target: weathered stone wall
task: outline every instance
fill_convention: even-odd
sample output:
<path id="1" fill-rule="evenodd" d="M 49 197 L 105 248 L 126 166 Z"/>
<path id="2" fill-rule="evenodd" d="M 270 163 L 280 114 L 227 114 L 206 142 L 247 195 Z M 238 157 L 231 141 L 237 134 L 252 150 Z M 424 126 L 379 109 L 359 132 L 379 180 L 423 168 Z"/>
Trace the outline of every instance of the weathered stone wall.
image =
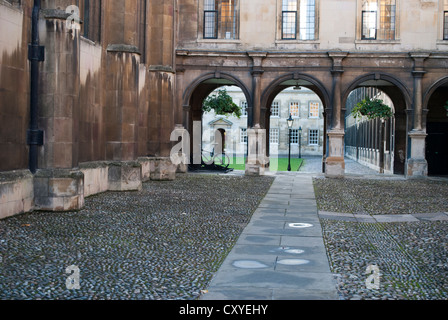
<path id="1" fill-rule="evenodd" d="M 0 5 L 0 113 L 0 171 L 23 169 L 28 168 L 28 150 L 26 138 L 26 134 L 29 123 L 29 84 L 28 49 L 30 22 L 30 3 L 27 1 L 20 7 L 1 0 Z"/>

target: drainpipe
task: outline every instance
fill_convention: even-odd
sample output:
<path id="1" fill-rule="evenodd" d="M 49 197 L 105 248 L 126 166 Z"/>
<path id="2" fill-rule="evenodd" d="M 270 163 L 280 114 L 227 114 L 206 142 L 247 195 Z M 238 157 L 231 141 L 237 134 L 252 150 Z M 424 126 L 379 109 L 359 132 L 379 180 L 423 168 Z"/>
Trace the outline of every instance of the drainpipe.
<path id="1" fill-rule="evenodd" d="M 35 0 L 32 15 L 32 35 L 31 42 L 28 46 L 28 58 L 31 64 L 31 72 L 30 79 L 31 77 L 30 98 L 30 121 L 29 128 L 27 132 L 27 143 L 29 146 L 29 169 L 33 174 L 37 172 L 38 158 L 38 147 L 43 145 L 43 131 L 38 129 L 38 100 L 39 62 L 44 61 L 44 47 L 39 45 L 39 32 L 38 28 L 39 18 L 39 14 L 41 6 L 41 0 Z"/>

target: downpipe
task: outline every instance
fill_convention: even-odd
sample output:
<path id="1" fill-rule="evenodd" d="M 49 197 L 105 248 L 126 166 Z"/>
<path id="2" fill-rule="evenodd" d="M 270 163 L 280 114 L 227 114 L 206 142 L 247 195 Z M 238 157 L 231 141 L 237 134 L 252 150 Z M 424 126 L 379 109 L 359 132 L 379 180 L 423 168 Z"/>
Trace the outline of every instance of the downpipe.
<path id="1" fill-rule="evenodd" d="M 39 15 L 41 7 L 41 0 L 35 0 L 32 13 L 32 33 L 31 42 L 28 46 L 28 59 L 31 65 L 30 83 L 30 121 L 29 128 L 27 132 L 27 144 L 29 147 L 29 169 L 33 174 L 36 173 L 38 166 L 38 147 L 43 145 L 43 131 L 38 129 L 38 106 L 39 92 L 38 94 L 39 86 L 39 63 L 45 60 L 45 48 L 39 44 Z"/>

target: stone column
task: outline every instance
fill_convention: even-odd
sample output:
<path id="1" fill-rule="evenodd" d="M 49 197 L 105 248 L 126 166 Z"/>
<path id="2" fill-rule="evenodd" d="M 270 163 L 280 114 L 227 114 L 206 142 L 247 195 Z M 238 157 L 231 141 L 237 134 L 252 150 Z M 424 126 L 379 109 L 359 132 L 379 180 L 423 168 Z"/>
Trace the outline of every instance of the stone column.
<path id="1" fill-rule="evenodd" d="M 408 135 L 410 139 L 410 157 L 407 161 L 407 166 L 406 175 L 409 177 L 427 176 L 428 172 L 428 165 L 426 159 L 426 140 L 427 134 L 423 128 L 423 118 L 424 114 L 423 109 L 423 96 L 422 79 L 426 73 L 424 66 L 424 62 L 429 56 L 429 54 L 423 53 L 411 53 L 410 55 L 414 62 L 414 69 L 412 73 L 414 78 L 414 94 L 413 109 L 414 115 L 413 128 Z"/>
<path id="2" fill-rule="evenodd" d="M 268 55 L 264 52 L 249 52 L 248 54 L 253 60 L 253 64 L 252 75 L 253 79 L 252 112 L 249 123 L 248 136 L 248 157 L 246 165 L 246 175 L 254 176 L 264 174 L 266 163 L 266 129 L 261 127 L 261 79 L 264 72 L 262 65 L 262 61 Z"/>
<path id="3" fill-rule="evenodd" d="M 83 186 L 83 175 L 78 168 L 78 115 L 80 72 L 80 47 L 79 28 L 72 28 L 67 22 L 70 15 L 66 13 L 64 5 L 61 10 L 46 6 L 41 15 L 42 19 L 40 25 L 41 43 L 45 48 L 46 57 L 42 65 L 40 76 L 39 109 L 39 126 L 44 132 L 44 144 L 39 156 L 39 169 L 36 173 L 34 181 L 35 203 L 36 210 L 55 211 L 68 211 L 81 209 L 84 205 Z M 74 27 L 80 27 L 76 23 Z"/>
<path id="4" fill-rule="evenodd" d="M 262 60 L 268 55 L 264 52 L 250 52 L 249 55 L 253 60 L 253 67 L 252 71 L 253 81 L 252 117 L 251 126 L 252 127 L 260 126 L 261 120 L 260 115 L 261 117 L 261 78 L 264 72 L 262 65 Z"/>
<path id="5" fill-rule="evenodd" d="M 342 113 L 341 86 L 341 80 L 344 70 L 343 71 L 342 61 L 348 54 L 344 52 L 335 52 L 337 53 L 330 52 L 329 56 L 333 61 L 333 66 L 331 73 L 333 78 L 332 111 L 331 128 L 328 132 L 329 143 L 328 148 L 328 155 L 325 160 L 326 161 L 325 168 L 325 173 L 327 177 L 340 177 L 344 176 L 345 172 L 344 147 L 344 138 L 345 134 L 344 129 L 344 116 Z"/>

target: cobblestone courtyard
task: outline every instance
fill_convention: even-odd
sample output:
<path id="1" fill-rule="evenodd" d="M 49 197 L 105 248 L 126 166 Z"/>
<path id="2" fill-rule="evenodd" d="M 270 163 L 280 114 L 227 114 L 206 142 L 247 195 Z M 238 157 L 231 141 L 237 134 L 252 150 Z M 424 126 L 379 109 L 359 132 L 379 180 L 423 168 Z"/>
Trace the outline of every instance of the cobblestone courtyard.
<path id="1" fill-rule="evenodd" d="M 137 299 L 192 300 L 199 297 L 236 241 L 271 185 L 273 178 L 269 176 L 253 178 L 237 175 L 210 175 L 186 174 L 171 182 L 146 182 L 141 192 L 107 193 L 86 199 L 86 207 L 79 213 L 36 213 L 22 215 L 0 221 L 0 299 Z M 325 242 L 332 271 L 337 281 L 341 299 L 448 299 L 448 221 L 423 221 L 408 223 L 367 223 L 321 218 Z M 318 210 L 368 215 L 448 212 L 448 182 L 444 180 L 362 179 L 358 177 L 343 179 L 326 179 L 319 177 L 314 180 Z M 370 265 L 378 265 L 380 272 L 380 289 L 366 289 L 366 268 Z M 79 270 L 80 290 L 67 290 L 66 281 L 70 274 L 66 272 L 67 266 L 76 266 Z"/>
<path id="2" fill-rule="evenodd" d="M 413 214 L 422 219 L 417 222 L 372 223 L 354 222 L 337 215 L 332 219 L 321 219 L 331 269 L 338 282 L 341 299 L 380 299 L 433 300 L 448 299 L 448 216 L 442 213 L 448 212 L 448 180 L 403 180 L 347 178 L 338 180 L 315 179 L 316 198 L 319 210 L 346 213 L 353 213 L 355 217 L 360 216 Z M 365 272 L 370 264 L 379 267 L 379 289 L 367 289 L 366 282 L 369 275 Z"/>

